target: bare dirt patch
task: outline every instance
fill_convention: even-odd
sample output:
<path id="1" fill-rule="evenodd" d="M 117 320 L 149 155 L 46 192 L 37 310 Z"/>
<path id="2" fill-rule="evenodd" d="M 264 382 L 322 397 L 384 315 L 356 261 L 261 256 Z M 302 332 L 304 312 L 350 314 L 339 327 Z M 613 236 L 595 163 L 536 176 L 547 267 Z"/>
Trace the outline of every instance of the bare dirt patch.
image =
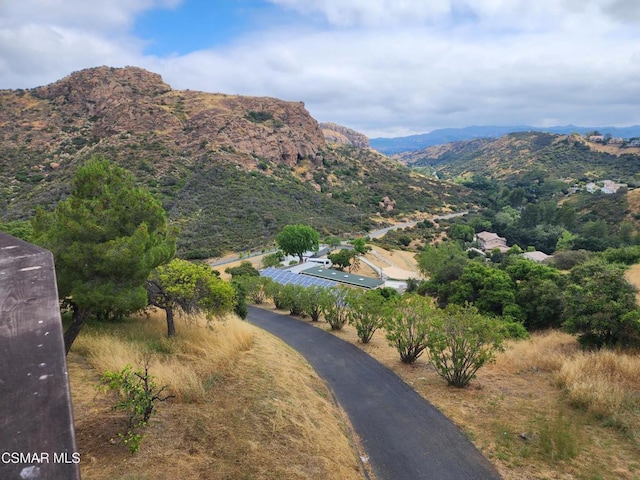
<path id="1" fill-rule="evenodd" d="M 399 250 L 390 251 L 374 245 L 371 252 L 367 253 L 366 258 L 380 268 L 390 278 L 404 280 L 408 278 L 423 278 L 419 271 L 414 252 Z"/>

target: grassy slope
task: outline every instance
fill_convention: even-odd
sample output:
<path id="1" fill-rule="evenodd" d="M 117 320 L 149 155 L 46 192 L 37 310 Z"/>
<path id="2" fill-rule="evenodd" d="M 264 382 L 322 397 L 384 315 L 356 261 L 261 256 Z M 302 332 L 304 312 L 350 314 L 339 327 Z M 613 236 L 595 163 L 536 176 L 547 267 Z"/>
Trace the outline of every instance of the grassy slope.
<path id="1" fill-rule="evenodd" d="M 231 319 L 224 324 L 217 324 L 213 332 L 202 326 L 179 324 L 179 336 L 174 343 L 164 339 L 162 319 L 152 319 L 122 325 L 88 328 L 79 338 L 68 359 L 79 449 L 82 457 L 81 468 L 83 478 L 112 480 L 169 478 L 192 479 L 360 479 L 363 475 L 342 414 L 337 410 L 325 385 L 300 356 L 273 337 L 243 322 Z M 122 428 L 123 416 L 108 409 L 114 400 L 95 391 L 99 370 L 120 368 L 127 362 L 137 363 L 144 348 L 153 352 L 151 371 L 157 375 L 157 384 L 170 384 L 179 398 L 159 405 L 146 431 L 141 450 L 133 456 L 118 440 L 117 431 Z"/>

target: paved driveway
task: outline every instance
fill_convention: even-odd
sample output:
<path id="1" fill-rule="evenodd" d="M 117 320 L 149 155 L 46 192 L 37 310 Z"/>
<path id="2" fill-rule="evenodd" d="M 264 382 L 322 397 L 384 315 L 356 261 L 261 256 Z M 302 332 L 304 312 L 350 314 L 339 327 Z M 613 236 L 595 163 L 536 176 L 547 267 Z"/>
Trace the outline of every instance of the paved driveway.
<path id="1" fill-rule="evenodd" d="M 303 355 L 316 371 L 327 383 L 349 418 L 360 439 L 378 480 L 456 480 L 463 479 L 476 480 L 501 478 L 496 470 L 479 452 L 459 429 L 394 373 L 355 346 L 305 322 L 256 307 L 249 307 L 248 321 L 277 336 Z"/>

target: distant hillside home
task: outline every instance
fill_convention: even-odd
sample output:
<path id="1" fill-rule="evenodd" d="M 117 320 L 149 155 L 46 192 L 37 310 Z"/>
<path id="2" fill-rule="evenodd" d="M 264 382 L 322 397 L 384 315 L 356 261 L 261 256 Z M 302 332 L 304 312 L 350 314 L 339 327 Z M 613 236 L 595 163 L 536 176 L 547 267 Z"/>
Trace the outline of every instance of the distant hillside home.
<path id="1" fill-rule="evenodd" d="M 590 193 L 594 193 L 599 190 L 605 194 L 612 194 L 618 192 L 619 189 L 628 187 L 627 184 L 613 182 L 612 180 L 605 180 L 602 182 L 604 186 L 600 187 L 591 181 L 585 185 L 585 189 Z"/>
<path id="2" fill-rule="evenodd" d="M 486 252 L 497 248 L 500 252 L 506 252 L 509 248 L 506 239 L 492 232 L 484 231 L 476 234 L 475 239 L 480 249 Z"/>
<path id="3" fill-rule="evenodd" d="M 534 251 L 530 252 L 526 252 L 522 255 L 528 259 L 538 263 L 541 263 L 548 259 L 552 257 L 551 255 L 548 255 L 543 252 L 539 251 Z"/>
<path id="4" fill-rule="evenodd" d="M 629 185 L 622 183 L 617 183 L 610 180 L 604 180 L 602 189 L 600 190 L 604 193 L 616 193 L 619 189 L 624 188 L 625 188 Z"/>
<path id="5" fill-rule="evenodd" d="M 604 142 L 604 136 L 600 135 L 592 135 L 588 137 L 589 141 L 593 142 L 602 143 Z"/>
<path id="6" fill-rule="evenodd" d="M 620 144 L 624 143 L 624 138 L 620 137 L 614 137 L 609 140 L 609 144 Z"/>

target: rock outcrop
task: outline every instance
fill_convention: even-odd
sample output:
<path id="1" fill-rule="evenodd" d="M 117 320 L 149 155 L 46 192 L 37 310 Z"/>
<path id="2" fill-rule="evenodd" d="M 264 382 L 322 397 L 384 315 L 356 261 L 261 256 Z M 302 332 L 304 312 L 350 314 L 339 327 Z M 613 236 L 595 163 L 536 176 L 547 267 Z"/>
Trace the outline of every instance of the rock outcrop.
<path id="1" fill-rule="evenodd" d="M 219 151 L 222 156 L 229 154 L 230 159 L 246 165 L 256 161 L 268 161 L 293 166 L 303 158 L 315 161 L 319 150 L 327 144 L 317 122 L 309 115 L 302 102 L 288 102 L 272 98 L 237 96 L 190 91 L 172 90 L 159 75 L 136 67 L 119 68 L 97 67 L 76 72 L 52 84 L 25 91 L 0 91 L 0 141 L 19 146 L 29 143 L 31 147 L 48 150 L 53 161 L 71 145 L 75 150 L 101 142 L 116 144 L 130 136 L 144 136 L 173 150 L 178 147 L 185 156 L 192 157 L 201 153 L 203 148 Z"/>
<path id="2" fill-rule="evenodd" d="M 352 145 L 362 148 L 369 148 L 369 138 L 363 134 L 349 128 L 333 123 L 329 122 L 327 123 L 320 123 L 320 127 L 325 138 L 328 143 L 332 143 Z"/>

